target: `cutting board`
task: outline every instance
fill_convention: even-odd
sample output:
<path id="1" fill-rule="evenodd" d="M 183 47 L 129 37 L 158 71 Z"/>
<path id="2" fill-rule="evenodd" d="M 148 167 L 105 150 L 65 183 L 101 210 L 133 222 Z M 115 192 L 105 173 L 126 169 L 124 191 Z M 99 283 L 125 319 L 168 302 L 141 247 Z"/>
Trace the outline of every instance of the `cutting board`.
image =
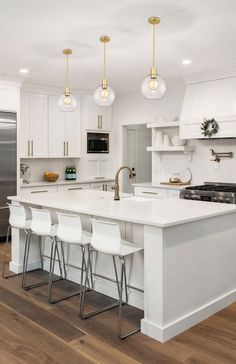
<path id="1" fill-rule="evenodd" d="M 191 184 L 188 182 L 180 182 L 176 183 L 172 182 L 172 183 L 167 181 L 165 182 L 160 182 L 161 185 L 177 186 L 186 186 Z"/>

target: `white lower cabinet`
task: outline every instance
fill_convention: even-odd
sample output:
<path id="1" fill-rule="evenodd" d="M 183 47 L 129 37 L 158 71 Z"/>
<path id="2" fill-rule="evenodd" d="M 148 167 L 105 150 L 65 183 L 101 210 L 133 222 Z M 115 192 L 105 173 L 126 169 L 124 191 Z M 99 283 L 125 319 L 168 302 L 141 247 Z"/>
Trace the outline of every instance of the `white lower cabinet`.
<path id="1" fill-rule="evenodd" d="M 112 183 L 106 182 L 102 182 L 104 183 L 95 183 L 91 184 L 91 189 L 94 190 L 109 191 L 113 191 L 114 189 L 114 182 Z"/>
<path id="2" fill-rule="evenodd" d="M 157 187 L 142 187 L 136 186 L 134 190 L 135 194 L 135 196 L 137 196 L 149 198 L 155 198 L 159 199 L 166 198 L 179 198 L 179 193 L 180 191 L 176 189 L 168 189 Z"/>
<path id="3" fill-rule="evenodd" d="M 82 190 L 86 190 L 90 189 L 90 184 L 70 184 L 68 185 L 62 185 L 58 186 L 58 192 L 67 191 Z"/>
<path id="4" fill-rule="evenodd" d="M 54 186 L 50 186 L 34 187 L 29 187 L 21 188 L 21 194 L 22 192 L 25 193 L 38 194 L 52 192 L 57 192 L 57 187 L 56 185 Z"/>

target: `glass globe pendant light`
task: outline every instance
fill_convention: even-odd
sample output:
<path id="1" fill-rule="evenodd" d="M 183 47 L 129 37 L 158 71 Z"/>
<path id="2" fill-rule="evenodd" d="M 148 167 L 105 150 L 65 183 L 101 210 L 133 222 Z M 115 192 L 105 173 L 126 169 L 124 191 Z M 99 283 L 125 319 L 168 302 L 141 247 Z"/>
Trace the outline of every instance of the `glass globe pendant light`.
<path id="1" fill-rule="evenodd" d="M 155 30 L 156 32 L 155 26 L 160 23 L 160 18 L 156 17 L 149 17 L 148 21 L 153 27 L 153 63 L 151 69 L 150 75 L 147 76 L 143 81 L 141 85 L 141 91 L 144 97 L 148 99 L 158 99 L 162 98 L 165 94 L 167 87 L 165 82 L 163 78 L 157 73 L 156 58 L 156 47 Z"/>
<path id="2" fill-rule="evenodd" d="M 68 56 L 72 54 L 72 50 L 70 49 L 64 49 L 62 53 L 66 55 L 66 83 L 65 92 L 61 95 L 59 99 L 58 104 L 60 111 L 65 112 L 70 112 L 74 111 L 77 105 L 77 103 L 76 99 L 70 92 L 69 82 L 68 71 Z"/>
<path id="3" fill-rule="evenodd" d="M 101 35 L 100 40 L 104 45 L 104 76 L 102 80 L 102 85 L 97 88 L 94 93 L 94 98 L 96 105 L 101 106 L 109 106 L 113 103 L 115 98 L 115 94 L 112 88 L 108 86 L 106 76 L 106 43 L 110 42 L 110 37 L 108 36 L 102 36 Z"/>

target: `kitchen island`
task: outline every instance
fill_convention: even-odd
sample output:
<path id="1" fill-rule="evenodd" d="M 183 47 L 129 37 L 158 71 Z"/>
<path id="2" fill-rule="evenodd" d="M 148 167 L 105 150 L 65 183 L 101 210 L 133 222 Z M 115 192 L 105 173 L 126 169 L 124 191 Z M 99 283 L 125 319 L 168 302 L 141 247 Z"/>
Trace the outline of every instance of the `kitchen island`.
<path id="1" fill-rule="evenodd" d="M 167 340 L 230 304 L 236 300 L 236 206 L 232 205 L 175 199 L 152 199 L 133 196 L 129 197 L 122 197 L 120 201 L 113 201 L 113 193 L 97 191 L 71 191 L 35 195 L 27 194 L 8 198 L 15 202 L 19 202 L 27 206 L 37 206 L 50 209 L 54 221 L 56 222 L 56 210 L 81 214 L 83 228 L 91 230 L 90 216 L 110 220 L 117 221 L 120 225 L 123 238 L 144 246 L 144 253 L 138 253 L 128 267 L 129 291 L 129 303 L 133 305 L 144 309 L 144 317 L 141 322 L 141 332 L 163 342 Z M 22 269 L 22 264 L 24 245 L 24 234 L 14 230 L 12 242 L 12 261 L 10 265 L 11 270 L 19 273 Z M 99 275 L 113 276 L 112 262 L 108 261 L 107 257 L 100 256 L 94 263 L 94 269 Z M 95 282 L 95 289 L 105 294 L 116 297 L 116 287 L 110 281 L 108 285 L 102 278 L 98 277 Z M 30 266 L 33 270 L 41 265 L 37 249 L 30 254 Z M 79 259 L 77 252 L 68 250 L 66 259 L 74 266 L 78 265 Z M 68 276 L 71 280 L 79 282 L 78 270 L 70 269 Z M 50 248 L 46 241 L 45 251 Z M 45 263 L 46 270 L 49 266 L 47 259 Z"/>

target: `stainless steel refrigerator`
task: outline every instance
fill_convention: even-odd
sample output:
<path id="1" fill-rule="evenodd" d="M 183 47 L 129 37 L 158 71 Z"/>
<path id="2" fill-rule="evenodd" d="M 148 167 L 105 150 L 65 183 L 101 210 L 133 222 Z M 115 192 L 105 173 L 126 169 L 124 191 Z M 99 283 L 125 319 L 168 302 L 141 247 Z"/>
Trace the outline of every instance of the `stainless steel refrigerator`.
<path id="1" fill-rule="evenodd" d="M 8 112 L 4 112 L 0 111 L 0 238 L 6 236 L 7 229 L 8 225 L 9 211 L 7 205 L 7 196 L 16 195 L 17 166 L 16 152 L 17 148 L 17 130 L 16 126 L 17 124 L 17 120 L 16 113 Z"/>

